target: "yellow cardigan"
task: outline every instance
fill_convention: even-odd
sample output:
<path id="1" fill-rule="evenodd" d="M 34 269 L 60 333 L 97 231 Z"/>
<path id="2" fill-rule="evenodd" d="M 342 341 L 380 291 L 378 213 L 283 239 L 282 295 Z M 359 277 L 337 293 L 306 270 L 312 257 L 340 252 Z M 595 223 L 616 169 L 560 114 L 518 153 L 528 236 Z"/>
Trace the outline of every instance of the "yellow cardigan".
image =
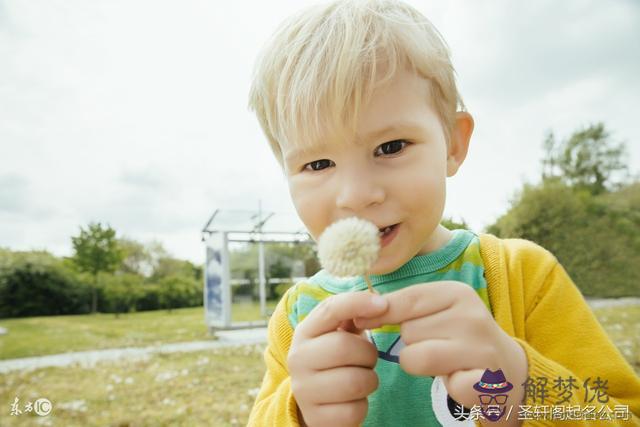
<path id="1" fill-rule="evenodd" d="M 574 377 L 579 388 L 574 390 L 572 398 L 561 406 L 585 406 L 583 383 L 589 376 L 591 385 L 597 376 L 607 381 L 608 406 L 627 405 L 634 418 L 630 421 L 577 420 L 571 421 L 527 420 L 522 423 L 526 426 L 580 425 L 590 426 L 640 425 L 640 379 L 608 337 L 575 285 L 553 255 L 533 242 L 520 239 L 500 239 L 488 234 L 480 234 L 480 250 L 484 265 L 489 297 L 495 321 L 522 346 L 527 356 L 529 378 L 547 377 L 547 403 L 561 400 L 559 390 L 553 389 L 553 379 Z M 264 354 L 267 369 L 249 419 L 248 426 L 299 426 L 296 403 L 291 391 L 286 361 L 292 338 L 293 331 L 286 314 L 286 293 L 270 318 L 268 330 L 268 345 Z M 540 403 L 528 399 L 526 403 L 533 406 Z M 588 405 L 599 405 L 596 399 Z"/>

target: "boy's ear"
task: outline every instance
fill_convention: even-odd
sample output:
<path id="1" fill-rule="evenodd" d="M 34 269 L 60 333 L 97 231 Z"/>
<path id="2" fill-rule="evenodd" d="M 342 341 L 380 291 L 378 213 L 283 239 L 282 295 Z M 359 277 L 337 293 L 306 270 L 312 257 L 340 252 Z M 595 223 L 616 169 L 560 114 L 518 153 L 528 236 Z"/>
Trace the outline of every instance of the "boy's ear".
<path id="1" fill-rule="evenodd" d="M 474 121 L 472 117 L 468 112 L 456 112 L 455 126 L 452 133 L 447 155 L 447 177 L 454 176 L 465 159 L 467 154 L 471 136 L 474 128 Z"/>

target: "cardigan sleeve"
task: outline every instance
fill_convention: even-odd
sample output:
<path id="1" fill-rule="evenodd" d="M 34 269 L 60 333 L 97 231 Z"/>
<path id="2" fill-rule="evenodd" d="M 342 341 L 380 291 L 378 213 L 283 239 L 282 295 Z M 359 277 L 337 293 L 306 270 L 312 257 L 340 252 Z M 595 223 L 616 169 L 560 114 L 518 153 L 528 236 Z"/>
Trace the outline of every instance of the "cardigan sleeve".
<path id="1" fill-rule="evenodd" d="M 278 304 L 270 319 L 268 327 L 268 343 L 264 353 L 264 359 L 266 366 L 266 371 L 257 397 L 249 417 L 248 426 L 299 426 L 296 403 L 290 387 L 290 378 L 287 367 L 286 361 L 293 334 L 293 329 L 289 322 L 286 311 L 287 302 L 289 293 L 287 292 Z"/>
<path id="2" fill-rule="evenodd" d="M 545 279 L 531 296 L 529 305 L 525 303 L 525 338 L 513 338 L 524 348 L 529 366 L 524 409 L 530 404 L 532 412 L 535 406 L 552 405 L 573 408 L 589 406 L 595 406 L 594 414 L 577 413 L 578 420 L 568 421 L 573 425 L 597 426 L 608 425 L 640 425 L 640 379 L 607 335 L 564 268 L 553 258 L 553 263 Z M 550 419 L 528 420 L 529 414 L 522 412 L 525 425 L 556 425 L 564 421 Z M 572 377 L 575 388 L 555 387 L 561 382 L 566 387 Z M 628 419 L 614 419 L 625 415 L 624 405 L 628 407 Z"/>

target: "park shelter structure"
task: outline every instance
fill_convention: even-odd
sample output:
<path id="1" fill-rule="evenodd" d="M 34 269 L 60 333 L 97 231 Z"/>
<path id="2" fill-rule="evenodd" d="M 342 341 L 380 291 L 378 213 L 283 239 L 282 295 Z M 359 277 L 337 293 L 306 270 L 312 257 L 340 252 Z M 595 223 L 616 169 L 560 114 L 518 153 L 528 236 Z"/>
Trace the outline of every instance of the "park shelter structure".
<path id="1" fill-rule="evenodd" d="M 214 333 L 219 330 L 253 327 L 265 325 L 268 314 L 266 304 L 267 285 L 264 243 L 282 243 L 315 244 L 302 223 L 295 214 L 263 211 L 260 206 L 257 211 L 241 210 L 228 210 L 216 209 L 202 229 L 202 240 L 205 244 L 204 295 L 205 322 L 210 332 Z M 232 286 L 229 245 L 240 242 L 258 245 L 258 273 L 260 310 L 263 320 L 258 322 L 232 322 Z"/>

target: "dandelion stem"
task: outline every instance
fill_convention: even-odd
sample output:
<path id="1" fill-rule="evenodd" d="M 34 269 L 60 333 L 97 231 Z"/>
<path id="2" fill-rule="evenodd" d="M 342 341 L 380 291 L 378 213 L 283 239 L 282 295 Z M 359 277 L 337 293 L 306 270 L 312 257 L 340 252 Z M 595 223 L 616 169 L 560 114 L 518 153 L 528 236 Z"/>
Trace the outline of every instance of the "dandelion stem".
<path id="1" fill-rule="evenodd" d="M 366 282 L 368 286 L 369 291 L 372 293 L 377 293 L 374 289 L 370 281 L 368 274 L 365 273 L 364 277 Z"/>

